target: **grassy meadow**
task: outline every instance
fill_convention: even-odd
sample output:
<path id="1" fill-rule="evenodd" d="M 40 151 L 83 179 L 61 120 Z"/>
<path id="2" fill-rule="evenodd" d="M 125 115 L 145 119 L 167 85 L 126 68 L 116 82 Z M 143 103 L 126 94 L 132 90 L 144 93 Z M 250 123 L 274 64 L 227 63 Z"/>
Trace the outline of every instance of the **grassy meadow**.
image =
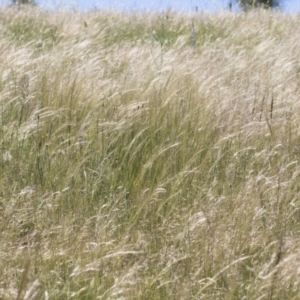
<path id="1" fill-rule="evenodd" d="M 250 299 L 299 299 L 300 291 L 300 33 L 300 17 L 260 10 L 235 15 L 225 12 L 217 15 L 187 14 L 169 11 L 162 13 L 119 13 L 110 11 L 85 13 L 47 12 L 38 8 L 13 7 L 0 9 L 0 300 L 62 299 L 136 299 L 140 300 L 179 299 L 243 300 Z"/>

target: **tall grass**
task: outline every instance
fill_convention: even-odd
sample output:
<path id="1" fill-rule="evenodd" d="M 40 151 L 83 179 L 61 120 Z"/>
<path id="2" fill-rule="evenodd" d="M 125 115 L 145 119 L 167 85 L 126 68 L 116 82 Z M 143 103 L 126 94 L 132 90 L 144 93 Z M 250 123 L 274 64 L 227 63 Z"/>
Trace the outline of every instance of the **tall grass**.
<path id="1" fill-rule="evenodd" d="M 169 11 L 164 14 L 100 12 L 85 13 L 47 12 L 34 8 L 5 8 L 0 11 L 0 123 L 0 225 L 1 229 L 0 258 L 0 299 L 286 299 L 298 299 L 300 290 L 299 272 L 300 208 L 299 187 L 300 159 L 300 71 L 299 18 L 265 11 L 258 11 L 235 15 L 227 13 L 216 15 L 185 15 Z"/>

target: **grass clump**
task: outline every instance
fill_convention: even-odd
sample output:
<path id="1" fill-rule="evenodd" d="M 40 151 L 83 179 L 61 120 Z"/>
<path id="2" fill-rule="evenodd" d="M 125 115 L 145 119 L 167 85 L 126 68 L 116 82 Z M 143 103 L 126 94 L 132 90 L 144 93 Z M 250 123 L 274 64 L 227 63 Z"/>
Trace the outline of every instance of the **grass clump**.
<path id="1" fill-rule="evenodd" d="M 238 15 L 184 15 L 170 11 L 163 15 L 146 13 L 123 14 L 111 12 L 78 13 L 56 12 L 48 13 L 35 8 L 6 8 L 1 10 L 0 99 L 0 222 L 1 230 L 0 261 L 0 299 L 297 299 L 299 295 L 298 245 L 300 238 L 299 225 L 299 96 L 299 53 L 297 43 L 298 18 L 261 10 Z M 45 28 L 55 28 L 55 36 L 50 47 L 35 48 Z"/>

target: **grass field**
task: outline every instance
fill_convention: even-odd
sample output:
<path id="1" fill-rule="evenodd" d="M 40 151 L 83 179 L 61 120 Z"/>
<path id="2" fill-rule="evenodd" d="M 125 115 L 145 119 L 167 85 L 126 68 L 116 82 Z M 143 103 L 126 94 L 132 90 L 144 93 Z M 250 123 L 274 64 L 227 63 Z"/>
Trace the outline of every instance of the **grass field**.
<path id="1" fill-rule="evenodd" d="M 197 14 L 184 15 L 170 11 L 163 13 L 138 13 L 94 12 L 88 13 L 48 12 L 33 8 L 1 8 L 0 16 L 0 298 L 5 300 L 62 299 L 136 299 L 141 300 L 176 299 L 262 299 L 300 299 L 300 30 L 300 17 L 259 10 L 236 15 L 225 13 L 212 16 Z"/>

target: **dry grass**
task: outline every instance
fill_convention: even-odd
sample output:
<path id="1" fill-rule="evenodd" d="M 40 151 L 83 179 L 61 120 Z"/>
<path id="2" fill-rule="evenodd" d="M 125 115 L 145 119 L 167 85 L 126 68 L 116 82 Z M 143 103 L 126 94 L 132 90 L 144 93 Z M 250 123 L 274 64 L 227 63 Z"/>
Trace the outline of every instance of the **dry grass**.
<path id="1" fill-rule="evenodd" d="M 0 224 L 1 230 L 0 259 L 0 299 L 268 299 L 298 299 L 300 287 L 299 275 L 300 209 L 299 187 L 300 165 L 300 60 L 300 18 L 260 11 L 237 15 L 183 15 L 169 11 L 165 15 L 151 14 L 121 14 L 110 12 L 76 13 L 49 13 L 35 9 L 6 9 L 0 10 L 0 122 Z"/>

